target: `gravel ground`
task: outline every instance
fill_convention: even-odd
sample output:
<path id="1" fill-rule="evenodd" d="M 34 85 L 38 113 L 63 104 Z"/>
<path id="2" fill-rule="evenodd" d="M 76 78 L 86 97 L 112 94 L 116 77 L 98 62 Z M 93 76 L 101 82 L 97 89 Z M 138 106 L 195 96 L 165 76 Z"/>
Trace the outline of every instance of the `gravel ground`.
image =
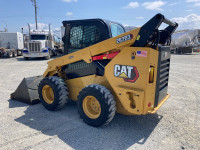
<path id="1" fill-rule="evenodd" d="M 31 106 L 17 101 L 10 100 L 10 95 L 17 87 L 23 78 L 32 76 L 41 75 L 47 67 L 47 60 L 37 59 L 28 61 L 24 61 L 22 57 L 7 59 L 0 59 L 0 114 L 0 149 L 4 150 L 11 149 L 41 149 L 45 150 L 66 149 L 79 149 L 83 150 L 94 149 L 107 149 L 111 150 L 136 149 L 140 150 L 147 149 L 159 149 L 157 150 L 170 149 L 176 150 L 183 149 L 193 149 L 200 150 L 200 99 L 198 95 L 200 91 L 200 54 L 192 54 L 188 55 L 172 55 L 171 64 L 169 88 L 168 93 L 172 94 L 168 100 L 155 115 L 137 116 L 125 116 L 117 114 L 113 120 L 109 125 L 98 128 L 91 127 L 83 123 L 78 114 L 76 104 L 73 102 L 68 103 L 64 108 L 55 112 L 46 111 L 41 104 Z"/>

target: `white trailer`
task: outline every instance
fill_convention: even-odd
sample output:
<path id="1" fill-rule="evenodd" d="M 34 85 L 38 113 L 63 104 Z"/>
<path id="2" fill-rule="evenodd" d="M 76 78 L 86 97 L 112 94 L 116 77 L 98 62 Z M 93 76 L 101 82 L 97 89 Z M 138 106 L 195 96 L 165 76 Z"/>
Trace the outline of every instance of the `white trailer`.
<path id="1" fill-rule="evenodd" d="M 171 48 L 171 52 L 174 53 L 180 54 L 183 53 L 192 53 L 192 49 L 195 47 L 200 46 L 200 30 L 198 29 L 191 30 L 193 29 L 189 30 L 183 30 L 175 32 L 172 36 Z"/>
<path id="2" fill-rule="evenodd" d="M 24 48 L 23 34 L 19 32 L 12 33 L 8 32 L 0 32 L 0 57 L 15 57 L 23 54 L 22 53 L 22 52 Z"/>

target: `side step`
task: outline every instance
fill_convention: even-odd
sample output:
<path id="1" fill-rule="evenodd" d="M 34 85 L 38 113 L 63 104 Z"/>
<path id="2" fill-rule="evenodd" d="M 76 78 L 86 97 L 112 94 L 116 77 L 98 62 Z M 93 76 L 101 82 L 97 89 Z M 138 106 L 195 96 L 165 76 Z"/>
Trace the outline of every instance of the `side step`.
<path id="1" fill-rule="evenodd" d="M 38 92 L 38 85 L 43 78 L 43 76 L 34 76 L 36 77 L 32 77 L 24 78 L 17 88 L 15 92 L 10 95 L 11 97 L 11 99 L 23 102 L 31 105 L 36 104 L 40 102 Z"/>

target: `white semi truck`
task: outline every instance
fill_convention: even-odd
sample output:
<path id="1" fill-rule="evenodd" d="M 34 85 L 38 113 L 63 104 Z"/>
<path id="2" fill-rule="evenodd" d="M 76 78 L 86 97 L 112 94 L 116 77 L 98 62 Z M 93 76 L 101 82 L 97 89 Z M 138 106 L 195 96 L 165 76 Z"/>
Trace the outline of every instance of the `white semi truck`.
<path id="1" fill-rule="evenodd" d="M 23 34 L 19 32 L 12 33 L 10 32 L 0 32 L 0 57 L 14 57 L 22 55 L 22 52 L 24 48 Z"/>
<path id="2" fill-rule="evenodd" d="M 39 57 L 44 57 L 45 59 L 49 59 L 51 56 L 56 55 L 57 55 L 57 49 L 59 49 L 60 45 L 60 41 L 57 37 L 53 35 L 52 31 L 50 30 L 50 26 L 49 24 L 49 29 L 48 31 L 44 30 L 30 30 L 30 25 L 29 28 L 29 39 L 27 42 L 27 48 L 24 49 L 23 52 L 24 59 L 27 60 L 30 58 Z"/>

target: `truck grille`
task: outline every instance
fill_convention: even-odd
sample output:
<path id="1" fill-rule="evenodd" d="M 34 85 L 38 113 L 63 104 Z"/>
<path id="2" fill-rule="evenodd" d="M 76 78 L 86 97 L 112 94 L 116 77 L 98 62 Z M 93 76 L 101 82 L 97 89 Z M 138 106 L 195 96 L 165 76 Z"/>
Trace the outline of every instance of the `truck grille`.
<path id="1" fill-rule="evenodd" d="M 170 62 L 171 53 L 170 52 L 170 47 L 166 46 L 160 46 L 159 49 L 159 54 L 157 74 L 156 89 L 155 97 L 155 101 L 154 106 L 156 107 L 163 98 L 167 95 L 168 85 L 169 76 Z"/>
<path id="2" fill-rule="evenodd" d="M 32 52 L 40 52 L 40 43 L 38 42 L 33 42 L 28 44 L 29 46 L 29 51 Z"/>

